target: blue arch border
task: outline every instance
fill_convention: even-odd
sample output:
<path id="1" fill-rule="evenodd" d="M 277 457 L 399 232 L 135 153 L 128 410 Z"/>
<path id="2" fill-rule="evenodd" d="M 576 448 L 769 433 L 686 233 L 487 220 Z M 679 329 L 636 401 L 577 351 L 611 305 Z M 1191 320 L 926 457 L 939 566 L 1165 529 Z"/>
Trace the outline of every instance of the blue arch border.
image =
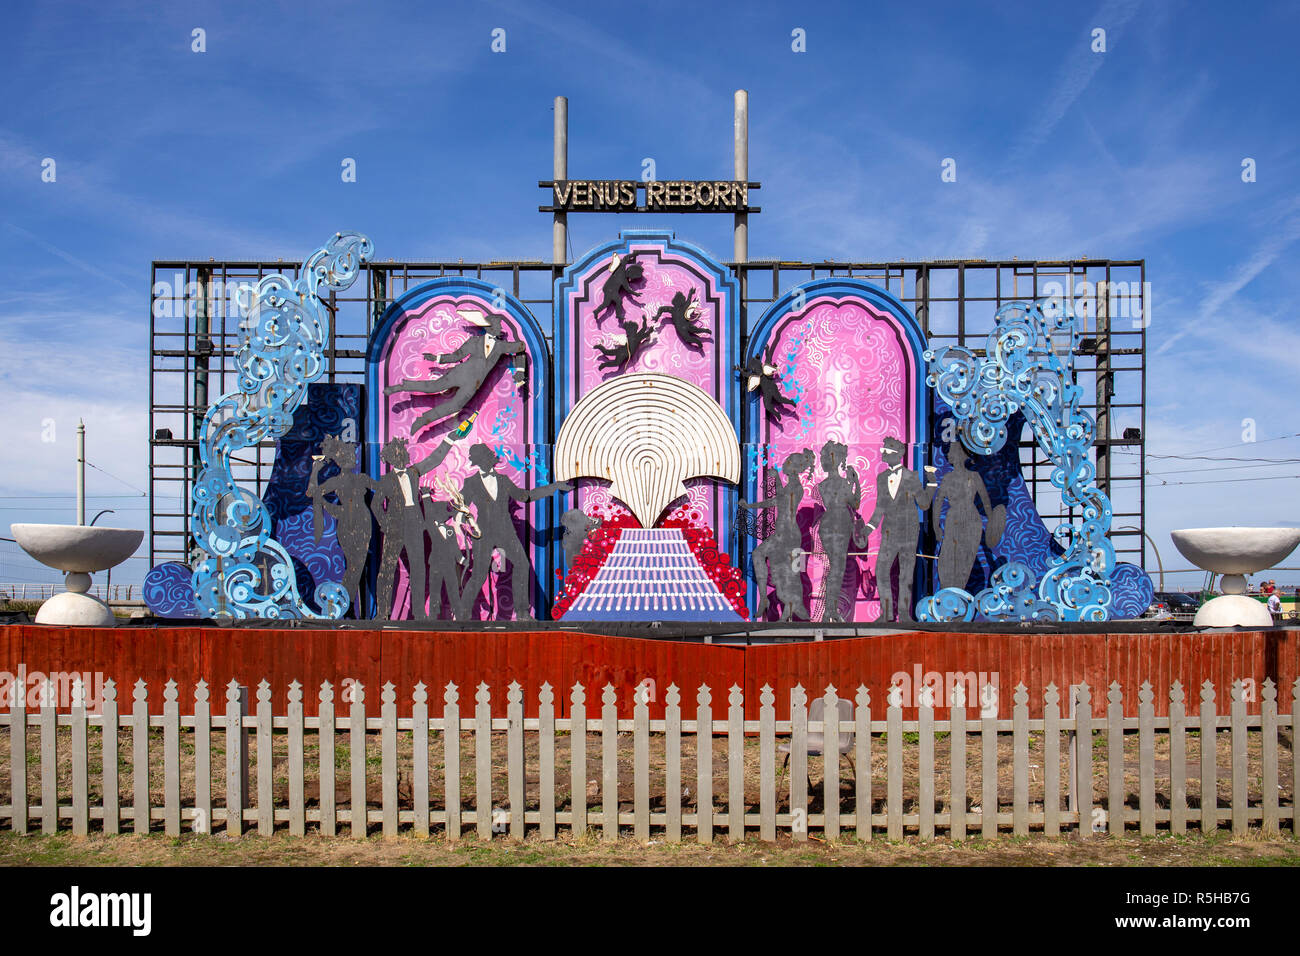
<path id="1" fill-rule="evenodd" d="M 928 347 L 925 334 L 909 309 L 889 292 L 868 281 L 851 277 L 829 277 L 813 280 L 793 286 L 768 307 L 750 330 L 744 362 L 754 357 L 762 357 L 779 322 L 788 317 L 801 293 L 808 301 L 825 297 L 841 300 L 852 298 L 863 299 L 895 319 L 911 352 L 916 372 L 913 395 L 916 412 L 915 431 L 911 467 L 918 472 L 930 461 L 931 392 L 925 382 L 927 366 L 923 355 Z M 761 445 L 763 420 L 759 397 L 747 394 L 745 440 L 748 445 Z M 748 501 L 758 497 L 758 476 L 751 478 L 747 467 L 741 483 Z M 752 615 L 756 607 L 757 596 L 751 589 L 747 596 Z M 745 540 L 740 560 L 747 562 L 751 549 Z M 918 584 L 926 581 L 924 567 L 914 580 Z"/>
<path id="2" fill-rule="evenodd" d="M 719 293 L 726 301 L 730 322 L 725 342 L 719 343 L 723 349 L 721 372 L 728 384 L 723 392 L 728 398 L 727 413 L 738 441 L 741 437 L 741 427 L 743 399 L 739 377 L 732 369 L 741 353 L 743 316 L 739 279 L 732 270 L 702 248 L 686 240 L 677 239 L 674 232 L 660 229 L 626 229 L 619 232 L 617 239 L 607 241 L 591 249 L 564 269 L 555 280 L 553 292 L 553 320 L 555 353 L 554 434 L 558 432 L 572 407 L 573 399 L 569 392 L 569 363 L 574 352 L 568 320 L 567 301 L 578 280 L 597 260 L 626 251 L 632 243 L 661 242 L 665 252 L 676 253 L 692 259 L 700 269 L 711 276 Z M 724 551 L 735 519 L 740 490 L 723 485 L 721 491 L 721 507 L 718 547 Z M 560 567 L 560 543 L 557 539 L 552 546 L 550 561 L 552 567 Z M 556 504 L 557 510 L 570 508 L 572 496 L 566 493 Z"/>
<path id="3" fill-rule="evenodd" d="M 487 281 L 466 276 L 445 276 L 432 279 L 409 290 L 390 304 L 381 315 L 368 340 L 365 371 L 367 412 L 365 467 L 371 478 L 378 478 L 380 469 L 379 399 L 382 392 L 378 380 L 378 363 L 394 326 L 404 314 L 417 309 L 430 299 L 441 296 L 479 296 L 491 303 L 495 299 L 502 303 L 501 309 L 519 328 L 533 363 L 533 373 L 528 382 L 532 412 L 532 444 L 546 449 L 545 464 L 550 468 L 550 402 L 551 361 L 546 336 L 536 317 L 516 296 Z M 536 502 L 538 520 L 544 525 L 534 529 L 538 539 L 533 555 L 534 567 L 540 586 L 537 611 L 540 618 L 549 611 L 553 589 L 551 557 L 552 549 L 543 539 L 554 526 L 553 500 L 548 498 Z"/>

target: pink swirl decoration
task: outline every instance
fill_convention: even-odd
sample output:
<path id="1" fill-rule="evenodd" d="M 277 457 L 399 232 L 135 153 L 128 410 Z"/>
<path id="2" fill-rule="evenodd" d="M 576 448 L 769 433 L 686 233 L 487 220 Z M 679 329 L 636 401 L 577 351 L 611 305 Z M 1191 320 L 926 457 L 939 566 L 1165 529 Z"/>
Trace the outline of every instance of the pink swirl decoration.
<path id="1" fill-rule="evenodd" d="M 510 476 L 521 488 L 535 485 L 529 469 L 518 467 L 538 451 L 528 440 L 532 433 L 531 402 L 516 389 L 507 359 L 501 359 L 475 397 L 458 413 L 411 436 L 410 429 L 417 418 L 448 394 L 399 393 L 379 396 L 379 445 L 394 437 L 408 437 L 411 462 L 418 462 L 427 456 L 475 410 L 479 414 L 469 434 L 457 441 L 441 465 L 421 478 L 421 487 L 434 488 L 437 476 L 447 476 L 457 489 L 476 469 L 468 462 L 468 448 L 479 441 L 495 448 L 500 456 L 499 472 Z M 471 336 L 482 333 L 456 315 L 457 308 L 502 315 L 508 340 L 522 341 L 522 333 L 509 314 L 479 295 L 439 296 L 406 313 L 394 324 L 378 366 L 379 389 L 406 379 L 427 379 L 438 367 L 422 356 L 452 353 Z M 490 574 L 482 596 L 488 609 L 496 608 L 495 619 L 510 619 L 514 614 L 507 572 Z M 403 560 L 399 565 L 393 619 L 411 619 L 408 567 Z M 535 543 L 535 505 L 520 506 L 516 513 L 516 527 L 527 535 L 523 542 L 531 552 Z M 513 357 L 517 367 L 522 366 L 530 383 L 536 371 L 527 350 Z M 443 609 L 442 618 L 450 618 L 450 610 Z M 381 462 L 381 474 L 389 469 Z"/>
<path id="2" fill-rule="evenodd" d="M 789 418 L 778 425 L 765 425 L 768 459 L 778 465 L 791 453 L 811 447 L 818 462 L 810 477 L 804 474 L 805 498 L 797 520 L 804 531 L 804 549 L 812 552 L 807 564 L 809 609 L 815 621 L 825 616 L 825 600 L 821 596 L 827 561 L 813 526 L 823 511 L 816 487 L 826 476 L 820 465 L 820 451 L 832 439 L 848 446 L 847 463 L 855 469 L 863 486 L 859 511 L 865 522 L 875 507 L 876 476 L 886 468 L 880 456 L 882 439 L 890 435 L 914 446 L 917 441 L 917 409 L 910 407 L 919 374 L 895 318 L 860 297 L 834 298 L 824 296 L 809 300 L 801 313 L 791 313 L 778 324 L 774 353 L 786 395 L 802 389 L 800 420 Z M 881 611 L 874 565 L 880 534 L 872 531 L 865 556 L 850 553 L 844 579 L 844 596 L 852 595 L 852 621 L 873 621 Z M 801 339 L 793 366 L 786 375 L 786 357 L 795 339 Z M 770 605 L 768 619 L 779 618 L 779 608 Z"/>

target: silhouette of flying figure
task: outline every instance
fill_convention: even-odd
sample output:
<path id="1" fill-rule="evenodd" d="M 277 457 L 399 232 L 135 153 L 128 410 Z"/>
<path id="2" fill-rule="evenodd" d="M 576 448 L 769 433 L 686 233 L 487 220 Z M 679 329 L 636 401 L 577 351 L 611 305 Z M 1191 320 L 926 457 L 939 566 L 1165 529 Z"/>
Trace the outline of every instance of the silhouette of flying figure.
<path id="1" fill-rule="evenodd" d="M 797 407 L 797 403 L 782 393 L 777 376 L 777 369 L 771 363 L 770 349 L 766 360 L 757 356 L 752 356 L 744 366 L 736 365 L 734 369 L 746 376 L 746 391 L 751 392 L 759 389 L 766 418 L 778 422 Z"/>
<path id="2" fill-rule="evenodd" d="M 366 493 L 377 486 L 367 474 L 355 472 L 358 447 L 335 436 L 327 436 L 322 441 L 321 454 L 314 457 L 306 494 L 313 499 L 314 525 L 314 540 L 319 544 L 323 531 L 323 514 L 328 513 L 336 519 L 336 536 L 345 558 L 345 572 L 341 583 L 349 596 L 357 617 L 362 617 L 359 590 L 373 530 L 371 514 L 366 505 Z M 340 473 L 318 484 L 319 472 L 328 460 L 339 466 Z"/>
<path id="3" fill-rule="evenodd" d="M 635 359 L 646 342 L 652 337 L 653 331 L 644 316 L 639 326 L 630 320 L 621 323 L 624 330 L 622 335 L 611 336 L 612 348 L 599 343 L 593 343 L 593 348 L 603 356 L 598 359 L 598 369 L 602 371 L 610 369 L 625 370 Z"/>
<path id="4" fill-rule="evenodd" d="M 923 488 L 918 474 L 903 467 L 902 460 L 906 446 L 896 438 L 885 437 L 881 455 L 888 468 L 878 474 L 875 508 L 867 524 L 868 530 L 882 529 L 876 565 L 876 580 L 881 602 L 881 610 L 878 622 L 893 622 L 896 610 L 898 622 L 913 621 L 911 599 L 920 528 L 919 510 L 924 511 L 930 507 L 937 485 L 933 480 L 935 469 L 931 466 L 924 466 L 928 483 Z M 891 586 L 891 572 L 897 562 L 900 582 L 896 606 Z"/>
<path id="5" fill-rule="evenodd" d="M 848 550 L 858 519 L 858 510 L 861 500 L 861 484 L 855 469 L 846 465 L 848 448 L 843 444 L 833 440 L 824 445 L 820 454 L 822 468 L 828 476 L 818 484 L 818 491 L 825 509 L 818 522 L 818 535 L 828 563 L 824 584 L 824 608 L 822 620 L 826 622 L 841 622 L 845 620 L 840 609 Z"/>
<path id="6" fill-rule="evenodd" d="M 943 504 L 947 502 L 947 514 L 943 521 L 943 535 L 938 556 L 939 586 L 965 589 L 971 574 L 982 535 L 988 547 L 996 547 L 1005 528 L 1006 511 L 1003 505 L 993 507 L 985 484 L 978 472 L 970 468 L 968 456 L 960 441 L 952 441 L 948 447 L 948 456 L 953 468 L 941 481 L 932 509 L 932 519 L 935 536 L 939 536 Z M 986 529 L 976 506 L 977 500 L 988 523 Z"/>
<path id="7" fill-rule="evenodd" d="M 384 445 L 380 455 L 391 469 L 378 480 L 370 507 L 382 531 L 382 551 L 378 578 L 377 619 L 392 619 L 394 575 L 402 553 L 406 552 L 413 618 L 417 620 L 426 620 L 426 578 L 425 549 L 426 517 L 423 510 L 420 477 L 442 463 L 453 445 L 445 438 L 431 454 L 415 465 L 410 465 L 406 438 L 394 438 Z"/>
<path id="8" fill-rule="evenodd" d="M 696 290 L 692 288 L 688 295 L 680 291 L 674 294 L 670 304 L 660 306 L 653 317 L 656 322 L 661 322 L 666 315 L 674 327 L 680 340 L 687 348 L 701 352 L 707 340 L 704 336 L 710 334 L 707 326 L 697 320 L 701 317 L 701 310 L 698 304 Z"/>
<path id="9" fill-rule="evenodd" d="M 773 533 L 764 539 L 751 554 L 759 600 L 756 617 L 761 619 L 767 610 L 769 575 L 778 600 L 782 603 L 781 621 L 788 621 L 796 614 L 806 620 L 811 618 L 803 599 L 802 573 L 795 569 L 795 562 L 802 548 L 802 533 L 796 521 L 798 508 L 804 494 L 801 474 L 812 469 L 814 461 L 811 448 L 789 455 L 776 474 L 776 491 L 772 497 L 758 502 L 740 502 L 739 507 L 747 509 L 775 507 L 777 512 Z"/>
<path id="10" fill-rule="evenodd" d="M 520 341 L 505 341 L 501 316 L 487 315 L 472 309 L 458 309 L 457 314 L 470 323 L 485 330 L 483 335 L 471 334 L 459 348 L 448 354 L 424 354 L 424 359 L 437 364 L 461 363 L 435 373 L 428 380 L 408 379 L 384 388 L 385 395 L 406 392 L 437 394 L 449 391 L 453 393 L 423 413 L 412 425 L 410 434 L 414 436 L 427 426 L 457 413 L 473 398 L 501 359 L 522 352 L 526 346 Z M 515 372 L 516 385 L 521 384 L 522 370 Z"/>
<path id="11" fill-rule="evenodd" d="M 603 313 L 612 308 L 615 316 L 621 324 L 625 319 L 625 307 L 623 301 L 625 296 L 635 303 L 640 303 L 637 293 L 632 289 L 631 283 L 643 281 L 644 267 L 635 262 L 635 252 L 623 257 L 614 254 L 609 267 L 609 274 L 602 286 L 601 299 L 592 314 L 599 327 L 603 321 Z"/>
<path id="12" fill-rule="evenodd" d="M 495 471 L 500 459 L 487 444 L 478 443 L 470 447 L 469 460 L 479 470 L 465 479 L 461 493 L 466 504 L 474 506 L 481 535 L 472 542 L 472 573 L 462 593 L 455 616 L 457 621 L 468 620 L 488 574 L 494 550 L 500 550 L 511 565 L 511 582 L 513 602 L 518 620 L 532 620 L 528 607 L 528 587 L 531 568 L 527 554 L 513 523 L 510 508 L 512 501 L 533 502 L 556 492 L 569 492 L 573 486 L 568 482 L 558 482 L 528 490 L 519 488 L 511 478 Z"/>

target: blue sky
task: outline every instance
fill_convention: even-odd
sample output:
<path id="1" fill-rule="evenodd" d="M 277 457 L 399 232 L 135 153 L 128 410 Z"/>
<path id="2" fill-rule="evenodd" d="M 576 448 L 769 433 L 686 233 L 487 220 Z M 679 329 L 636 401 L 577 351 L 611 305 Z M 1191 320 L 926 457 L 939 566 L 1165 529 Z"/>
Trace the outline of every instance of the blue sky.
<path id="1" fill-rule="evenodd" d="M 72 520 L 76 417 L 87 420 L 92 495 L 91 508 L 117 507 L 114 524 L 144 526 L 146 474 L 149 262 L 162 258 L 300 257 L 340 227 L 370 234 L 381 258 L 550 258 L 550 225 L 535 181 L 550 177 L 551 98 L 570 97 L 570 175 L 639 178 L 643 157 L 654 157 L 659 179 L 730 177 L 732 91 L 751 91 L 751 177 L 764 182 L 751 228 L 751 256 L 814 259 L 1145 257 L 1152 286 L 1148 438 L 1153 453 L 1300 458 L 1300 437 L 1243 445 L 1243 419 L 1253 419 L 1258 440 L 1300 434 L 1295 378 L 1299 363 L 1300 133 L 1295 42 L 1300 33 L 1300 5 L 1137 2 L 895 5 L 758 3 L 554 4 L 524 0 L 467 4 L 30 4 L 10 10 L 0 48 L 0 73 L 9 92 L 0 125 L 0 387 L 8 414 L 0 458 L 0 535 L 12 520 Z M 1167 537 L 1170 528 L 1211 524 L 1297 524 L 1299 482 L 1297 465 L 1188 473 L 1223 463 L 1153 459 L 1150 471 L 1181 471 L 1162 480 L 1216 484 L 1148 486 L 1148 523 L 1168 566 L 1186 567 Z M 673 217 L 661 223 L 725 257 L 731 245 L 726 217 Z M 571 237 L 576 254 L 647 218 L 573 217 Z M 0 582 L 58 579 L 0 542 Z M 357 183 L 341 182 L 342 158 L 357 160 Z M 957 182 L 940 182 L 940 162 L 957 160 Z M 206 30 L 206 53 L 191 52 L 193 29 Z M 493 29 L 505 29 L 506 52 L 490 51 Z M 1091 51 L 1093 29 L 1106 29 L 1106 52 Z M 41 182 L 44 158 L 56 160 L 56 182 Z M 806 53 L 791 50 L 793 29 L 806 31 Z M 1256 161 L 1257 181 L 1241 181 L 1245 157 Z M 143 560 L 117 578 L 138 581 Z"/>

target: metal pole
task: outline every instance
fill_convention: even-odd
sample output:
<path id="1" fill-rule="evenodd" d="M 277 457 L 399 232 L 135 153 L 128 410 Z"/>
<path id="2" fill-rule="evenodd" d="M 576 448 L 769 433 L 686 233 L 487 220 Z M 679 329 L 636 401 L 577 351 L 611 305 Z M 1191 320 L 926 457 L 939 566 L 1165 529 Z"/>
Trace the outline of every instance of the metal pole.
<path id="1" fill-rule="evenodd" d="M 748 94 L 746 90 L 736 90 L 734 97 L 734 179 L 739 182 L 747 182 L 749 178 L 748 161 Z M 734 217 L 734 262 L 746 262 L 748 258 L 748 230 L 747 213 L 736 213 Z"/>
<path id="2" fill-rule="evenodd" d="M 1155 555 L 1159 571 L 1160 591 L 1165 591 L 1164 571 L 1162 562 L 1158 548 L 1155 541 L 1145 531 L 1135 526 L 1121 526 L 1118 530 L 1129 530 L 1138 531 L 1142 536 L 1151 546 Z"/>
<path id="3" fill-rule="evenodd" d="M 568 134 L 567 97 L 557 96 L 554 101 L 554 134 L 553 177 L 555 181 L 567 180 L 567 140 Z M 567 262 L 567 215 L 558 211 L 553 214 L 553 264 L 563 264 Z"/>
<path id="4" fill-rule="evenodd" d="M 85 431 L 84 420 L 80 420 L 77 428 L 78 442 L 78 463 L 76 497 L 77 501 L 77 524 L 85 526 L 86 522 L 85 477 Z"/>

